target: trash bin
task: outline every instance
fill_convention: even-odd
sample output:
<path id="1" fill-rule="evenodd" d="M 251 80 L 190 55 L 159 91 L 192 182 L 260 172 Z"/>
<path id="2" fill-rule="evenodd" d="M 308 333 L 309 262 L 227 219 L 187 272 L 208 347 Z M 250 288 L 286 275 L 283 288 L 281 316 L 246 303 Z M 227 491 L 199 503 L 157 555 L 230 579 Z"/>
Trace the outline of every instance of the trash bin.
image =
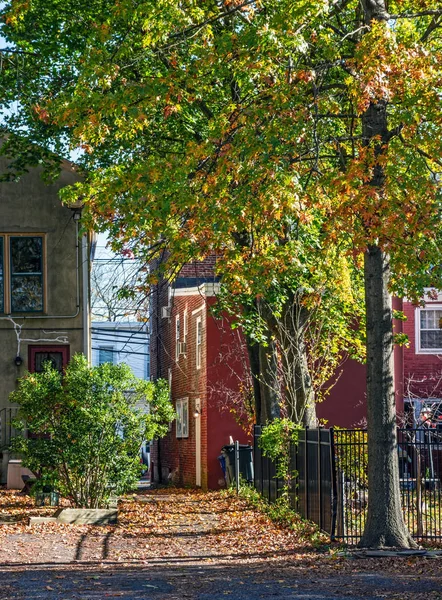
<path id="1" fill-rule="evenodd" d="M 239 445 L 239 469 L 241 477 L 249 483 L 253 482 L 254 477 L 253 468 L 253 461 L 252 446 L 248 445 Z M 227 486 L 230 486 L 235 480 L 236 471 L 235 466 L 235 448 L 234 444 L 223 446 L 221 453 L 225 460 L 225 475 Z"/>
<path id="2" fill-rule="evenodd" d="M 226 479 L 226 460 L 224 454 L 222 454 L 218 456 L 218 458 L 221 468 L 222 469 L 224 478 Z"/>

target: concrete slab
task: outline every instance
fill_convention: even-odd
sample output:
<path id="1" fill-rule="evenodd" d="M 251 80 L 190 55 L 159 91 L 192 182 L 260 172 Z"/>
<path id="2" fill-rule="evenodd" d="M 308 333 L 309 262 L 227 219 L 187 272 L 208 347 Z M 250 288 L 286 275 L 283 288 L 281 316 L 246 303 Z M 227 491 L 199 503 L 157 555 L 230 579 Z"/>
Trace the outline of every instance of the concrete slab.
<path id="1" fill-rule="evenodd" d="M 64 508 L 56 511 L 54 515 L 57 518 L 58 522 L 70 524 L 104 525 L 115 524 L 117 521 L 118 510 L 116 508 L 104 509 L 74 508 Z"/>
<path id="2" fill-rule="evenodd" d="M 54 522 L 58 522 L 58 519 L 55 517 L 30 517 L 29 520 L 29 525 L 36 525 Z"/>

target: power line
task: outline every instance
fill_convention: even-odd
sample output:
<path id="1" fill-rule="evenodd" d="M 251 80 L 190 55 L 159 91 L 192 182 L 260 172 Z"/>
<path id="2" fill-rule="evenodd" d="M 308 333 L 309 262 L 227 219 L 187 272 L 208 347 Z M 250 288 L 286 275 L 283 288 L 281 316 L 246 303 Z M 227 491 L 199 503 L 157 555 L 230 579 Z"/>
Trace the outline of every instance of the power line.
<path id="1" fill-rule="evenodd" d="M 132 340 L 138 343 L 149 343 L 149 335 L 144 336 L 132 335 L 124 333 L 125 334 L 120 335 L 104 332 L 97 330 L 92 330 L 92 337 L 96 337 L 111 338 L 123 341 L 128 340 Z"/>
<path id="2" fill-rule="evenodd" d="M 125 348 L 128 348 L 127 352 L 131 352 L 131 348 L 133 348 L 133 346 L 139 346 L 143 347 L 147 345 L 135 342 L 133 343 L 123 340 L 122 341 L 123 346 L 121 346 L 119 351 L 124 352 L 126 352 Z M 99 343 L 100 345 L 105 344 L 107 344 L 111 346 L 115 346 L 117 345 L 112 343 L 112 340 L 106 339 L 101 339 L 93 338 L 92 341 L 94 343 Z M 147 347 L 146 352 L 150 354 L 150 351 Z"/>
<path id="3" fill-rule="evenodd" d="M 92 347 L 92 350 L 105 350 L 108 352 L 116 353 L 117 354 L 125 354 L 134 355 L 149 356 L 150 358 L 150 353 L 134 352 L 130 351 L 126 351 L 116 350 L 109 348 Z"/>
<path id="4" fill-rule="evenodd" d="M 134 336 L 147 337 L 148 335 L 148 329 L 139 329 L 135 330 L 129 329 L 121 329 L 103 328 L 91 326 L 91 332 L 96 332 L 105 335 L 118 335 L 119 333 L 126 334 Z M 145 336 L 141 335 L 145 332 Z"/>

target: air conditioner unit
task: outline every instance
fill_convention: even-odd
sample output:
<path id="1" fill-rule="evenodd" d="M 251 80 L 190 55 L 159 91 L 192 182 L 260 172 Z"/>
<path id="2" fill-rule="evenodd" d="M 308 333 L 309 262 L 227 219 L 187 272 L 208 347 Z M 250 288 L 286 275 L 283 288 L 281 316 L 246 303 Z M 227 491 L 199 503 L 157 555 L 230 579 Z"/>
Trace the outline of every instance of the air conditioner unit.
<path id="1" fill-rule="evenodd" d="M 186 354 L 187 350 L 187 343 L 185 342 L 179 342 L 179 354 Z"/>
<path id="2" fill-rule="evenodd" d="M 169 318 L 171 317 L 171 313 L 172 307 L 170 306 L 163 306 L 162 309 L 162 318 Z"/>

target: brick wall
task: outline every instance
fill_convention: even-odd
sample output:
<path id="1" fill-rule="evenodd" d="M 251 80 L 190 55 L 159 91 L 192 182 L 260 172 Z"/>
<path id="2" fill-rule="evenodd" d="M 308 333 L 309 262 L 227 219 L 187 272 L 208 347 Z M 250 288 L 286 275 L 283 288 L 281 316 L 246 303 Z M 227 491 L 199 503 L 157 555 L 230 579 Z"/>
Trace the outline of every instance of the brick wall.
<path id="1" fill-rule="evenodd" d="M 189 263 L 183 266 L 178 276 L 184 278 L 209 278 L 214 277 L 214 268 L 216 263 L 217 257 L 214 253 L 203 260 L 204 261 Z"/>
<path id="2" fill-rule="evenodd" d="M 205 458 L 207 454 L 207 411 L 205 410 L 207 381 L 205 352 L 206 340 L 205 326 L 206 320 L 206 301 L 201 295 L 183 296 L 175 293 L 169 319 L 161 317 L 158 321 L 160 328 L 160 343 L 158 347 L 161 364 L 161 375 L 168 380 L 171 375 L 171 398 L 176 407 L 176 400 L 188 398 L 188 437 L 176 438 L 176 420 L 172 425 L 170 433 L 158 443 L 154 445 L 152 456 L 156 480 L 161 478 L 164 482 L 169 480 L 180 485 L 195 485 L 196 470 L 195 461 L 195 402 L 198 398 L 202 405 L 201 424 L 201 446 L 202 486 L 207 487 L 207 468 Z M 184 314 L 187 310 L 187 350 L 185 354 L 176 355 L 176 316 L 180 317 L 180 341 L 184 342 Z M 202 357 L 200 369 L 196 369 L 196 322 L 201 317 L 202 329 Z M 158 355 L 153 360 L 153 373 L 156 373 Z M 167 294 L 162 293 L 161 301 L 167 306 Z M 153 327 L 152 338 L 157 337 L 158 327 Z M 155 345 L 154 338 L 151 346 Z"/>

